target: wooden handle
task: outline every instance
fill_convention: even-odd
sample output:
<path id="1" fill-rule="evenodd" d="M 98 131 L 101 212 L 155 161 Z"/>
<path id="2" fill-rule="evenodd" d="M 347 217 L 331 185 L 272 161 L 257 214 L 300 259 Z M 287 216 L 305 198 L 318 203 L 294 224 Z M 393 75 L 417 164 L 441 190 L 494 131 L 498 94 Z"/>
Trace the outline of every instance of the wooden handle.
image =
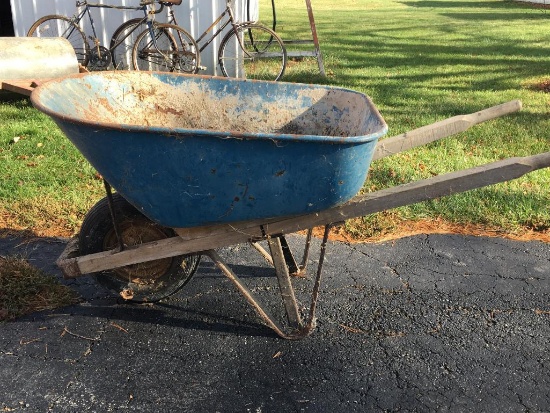
<path id="1" fill-rule="evenodd" d="M 469 115 L 465 115 L 464 118 L 473 125 L 489 120 L 497 118 L 504 115 L 516 112 L 521 110 L 522 104 L 520 100 L 514 100 L 508 102 L 485 109 Z"/>
<path id="2" fill-rule="evenodd" d="M 375 160 L 435 141 L 464 131 L 475 125 L 488 120 L 497 118 L 504 115 L 519 111 L 522 105 L 520 100 L 514 100 L 470 114 L 455 116 L 393 137 L 383 139 L 379 141 L 373 156 L 373 160 Z"/>
<path id="3" fill-rule="evenodd" d="M 70 278 L 132 264 L 190 253 L 196 253 L 207 250 L 255 240 L 265 239 L 268 235 L 285 234 L 333 222 L 337 222 L 427 200 L 450 195 L 518 178 L 523 175 L 550 166 L 550 151 L 536 155 L 520 158 L 512 158 L 460 171 L 450 173 L 358 196 L 343 205 L 307 215 L 259 220 L 192 228 L 173 228 L 179 236 L 139 245 L 120 252 L 113 250 L 71 258 L 59 259 L 57 264 L 63 268 L 66 277 Z"/>

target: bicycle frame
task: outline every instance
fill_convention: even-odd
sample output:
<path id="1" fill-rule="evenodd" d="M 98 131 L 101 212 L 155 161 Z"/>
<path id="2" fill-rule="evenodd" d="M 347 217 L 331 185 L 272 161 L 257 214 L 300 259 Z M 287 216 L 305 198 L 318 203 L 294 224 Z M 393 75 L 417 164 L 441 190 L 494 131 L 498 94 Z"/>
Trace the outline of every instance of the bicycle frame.
<path id="1" fill-rule="evenodd" d="M 252 32 L 258 29 L 265 34 L 265 30 L 270 31 L 270 29 L 254 21 L 241 21 L 237 20 L 232 5 L 234 0 L 226 0 L 226 4 L 225 8 L 219 15 L 198 38 L 195 39 L 199 54 L 203 52 L 214 40 L 218 35 L 222 34 L 221 42 L 217 57 L 217 62 L 225 76 L 232 76 L 226 72 L 226 67 L 223 62 L 227 60 L 219 54 L 225 54 L 228 39 L 229 40 L 235 38 L 236 42 L 235 56 L 240 55 L 239 59 L 243 58 L 252 62 L 259 58 L 255 56 L 261 55 L 260 59 L 275 57 L 276 58 L 282 57 L 283 64 L 282 68 L 273 80 L 278 80 L 284 71 L 284 67 L 286 58 L 286 52 L 281 39 L 273 32 L 271 32 L 271 39 L 263 42 L 269 46 L 275 37 L 277 43 L 282 51 L 282 54 L 276 53 L 265 53 L 265 45 L 260 53 L 256 45 Z M 248 29 L 250 44 L 256 50 L 252 51 L 247 50 L 247 45 L 242 35 Z M 229 27 L 231 29 L 225 34 L 221 33 Z M 197 66 L 199 70 L 207 68 L 201 66 Z"/>
<path id="2" fill-rule="evenodd" d="M 236 23 L 236 20 L 233 11 L 231 7 L 231 0 L 226 2 L 226 8 L 218 17 L 196 40 L 196 41 L 199 46 L 199 52 L 201 52 L 212 43 L 215 38 L 228 26 L 231 24 L 234 30 L 241 23 Z M 228 16 L 228 19 L 223 23 L 219 29 L 214 32 L 211 36 L 205 43 L 201 45 L 201 41 L 212 31 L 216 25 L 222 21 L 225 16 Z"/>
<path id="3" fill-rule="evenodd" d="M 96 32 L 93 18 L 90 9 L 93 8 L 108 8 L 122 10 L 131 10 L 135 11 L 142 10 L 145 15 L 142 20 L 142 22 L 147 22 L 149 28 L 151 28 L 151 15 L 160 13 L 165 6 L 161 4 L 159 8 L 152 11 L 148 11 L 146 2 L 138 7 L 132 6 L 118 6 L 96 3 L 90 3 L 86 0 L 81 1 L 77 0 L 76 5 L 77 8 L 84 6 L 83 10 L 75 14 L 71 19 L 78 26 L 85 14 L 87 15 L 91 26 L 93 36 L 88 36 L 94 43 L 95 48 L 99 46 L 99 40 Z M 133 31 L 132 29 L 131 31 L 109 50 L 113 49 L 120 45 Z"/>

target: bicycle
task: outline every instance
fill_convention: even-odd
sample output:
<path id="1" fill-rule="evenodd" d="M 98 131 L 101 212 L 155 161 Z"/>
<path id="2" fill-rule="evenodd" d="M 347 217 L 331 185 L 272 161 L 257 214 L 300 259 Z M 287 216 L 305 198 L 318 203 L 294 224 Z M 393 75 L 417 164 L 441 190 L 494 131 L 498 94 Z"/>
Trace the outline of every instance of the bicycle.
<path id="1" fill-rule="evenodd" d="M 211 25 L 194 42 L 199 45 L 198 49 L 190 50 L 179 49 L 173 56 L 172 69 L 189 73 L 196 73 L 200 70 L 206 68 L 200 66 L 200 54 L 226 27 L 231 26 L 230 30 L 221 41 L 218 51 L 217 58 L 222 74 L 227 77 L 233 76 L 252 79 L 271 80 L 279 80 L 283 75 L 286 67 L 287 53 L 283 42 L 274 31 L 253 21 L 237 22 L 231 4 L 232 0 L 227 0 L 225 9 Z M 152 45 L 156 36 L 168 35 L 175 38 L 179 33 L 172 34 L 170 28 L 158 26 L 152 31 L 145 31 L 136 38 L 132 55 L 134 68 L 138 70 L 158 70 L 162 68 L 166 69 L 167 60 L 158 58 L 158 52 Z M 178 24 L 173 13 L 169 8 L 170 17 L 169 21 Z M 212 30 L 213 34 L 208 39 L 207 37 Z M 197 51 L 193 58 L 193 51 Z M 214 29 L 220 23 L 219 27 Z"/>
<path id="2" fill-rule="evenodd" d="M 129 68 L 133 68 L 132 59 L 133 46 L 138 35 L 149 29 L 146 21 L 142 18 L 134 18 L 123 23 L 115 30 L 110 41 L 110 49 L 114 50 L 113 59 L 120 65 L 125 65 Z M 181 28 L 177 22 L 173 11 L 172 6 L 181 4 L 182 0 L 154 0 L 149 3 L 156 1 L 160 3 L 161 7 L 152 14 L 159 14 L 165 6 L 168 10 L 167 14 L 170 18 L 166 23 L 177 26 L 176 30 L 179 34 Z M 191 43 L 187 46 L 188 52 L 196 49 L 196 45 L 189 41 L 193 37 L 188 33 L 182 36 L 172 36 L 171 42 L 173 42 L 173 48 L 177 47 L 178 41 L 182 49 L 185 49 L 184 43 Z M 166 67 L 160 67 L 156 70 L 167 69 Z M 153 25 L 158 25 L 157 21 L 153 21 Z M 166 32 L 169 26 L 164 26 Z M 163 35 L 158 38 L 163 38 Z"/>
<path id="3" fill-rule="evenodd" d="M 76 8 L 84 7 L 71 17 L 59 15 L 48 15 L 41 18 L 32 25 L 27 34 L 30 37 L 62 37 L 67 38 L 74 48 L 78 62 L 83 66 L 91 70 L 104 70 L 109 68 L 112 62 L 114 69 L 127 69 L 131 67 L 125 62 L 133 60 L 127 58 L 128 49 L 133 51 L 133 35 L 137 34 L 136 38 L 144 33 L 138 31 L 146 25 L 144 32 L 153 33 L 154 27 L 157 31 L 152 38 L 152 47 L 158 55 L 167 61 L 173 61 L 174 50 L 197 50 L 197 46 L 192 36 L 183 29 L 171 24 L 163 24 L 154 22 L 154 16 L 162 11 L 165 6 L 180 5 L 182 0 L 141 0 L 139 7 L 131 6 L 119 6 L 103 4 L 90 3 L 86 0 L 76 1 Z M 123 10 L 141 10 L 144 14 L 143 18 L 131 20 L 133 25 L 125 23 L 118 27 L 113 35 L 108 49 L 100 44 L 90 10 L 92 8 L 109 8 Z M 87 14 L 93 34 L 90 38 L 95 46 L 91 48 L 84 33 L 79 24 Z M 161 7 L 150 10 L 148 6 L 158 3 Z M 177 68 L 171 64 L 172 69 Z M 171 33 L 177 33 L 176 37 Z"/>

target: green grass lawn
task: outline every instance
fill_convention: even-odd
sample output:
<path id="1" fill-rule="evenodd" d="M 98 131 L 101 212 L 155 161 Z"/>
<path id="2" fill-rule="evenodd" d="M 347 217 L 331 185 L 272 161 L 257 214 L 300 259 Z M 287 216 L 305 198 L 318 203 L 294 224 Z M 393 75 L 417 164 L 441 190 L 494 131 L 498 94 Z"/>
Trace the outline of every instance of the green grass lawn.
<path id="1" fill-rule="evenodd" d="M 320 79 L 315 61 L 292 67 L 286 78 L 305 83 L 311 77 L 317 81 L 351 88 L 370 95 L 389 125 L 391 136 L 455 115 L 469 113 L 513 99 L 520 99 L 524 103 L 522 112 L 479 125 L 455 137 L 373 163 L 365 190 L 380 189 L 454 170 L 458 170 L 508 157 L 529 155 L 550 150 L 550 95 L 536 85 L 550 79 L 550 10 L 535 8 L 528 4 L 502 0 L 484 1 L 423 0 L 411 1 L 342 1 L 338 5 L 320 0 L 312 0 L 319 40 L 329 75 L 327 80 Z M 510 232 L 528 228 L 549 232 L 550 218 L 548 186 L 550 175 L 549 169 L 535 172 L 521 179 L 454 196 L 401 208 L 391 214 L 379 214 L 348 225 L 348 229 L 370 235 L 383 231 L 390 231 L 398 220 L 440 218 L 458 224 L 473 223 Z M 277 25 L 283 39 L 310 38 L 306 9 L 300 2 L 278 1 Z"/>
<path id="2" fill-rule="evenodd" d="M 530 155 L 550 150 L 550 95 L 536 85 L 550 80 L 550 11 L 511 1 L 499 0 L 427 0 L 344 1 L 312 0 L 317 30 L 327 77 L 320 77 L 316 59 L 290 62 L 283 81 L 330 84 L 354 89 L 370 96 L 389 125 L 389 137 L 456 115 L 470 113 L 514 99 L 520 99 L 524 104 L 521 112 L 476 126 L 466 132 L 433 144 L 374 162 L 364 188 L 365 192 L 394 186 L 415 180 L 515 156 Z M 27 228 L 40 233 L 71 233 L 77 231 L 84 214 L 102 195 L 102 185 L 95 172 L 49 119 L 32 108 L 27 99 L 0 102 L 0 174 L 3 179 L 0 191 L 0 225 L 6 228 Z M 348 231 L 358 237 L 370 236 L 393 231 L 401 221 L 439 219 L 450 223 L 479 225 L 505 232 L 520 232 L 526 229 L 550 234 L 549 191 L 550 169 L 534 172 L 520 179 L 351 221 L 347 225 Z M 284 40 L 311 38 L 305 3 L 300 1 L 277 0 L 277 31 Z M 262 20 L 269 21 L 268 0 L 262 0 Z"/>

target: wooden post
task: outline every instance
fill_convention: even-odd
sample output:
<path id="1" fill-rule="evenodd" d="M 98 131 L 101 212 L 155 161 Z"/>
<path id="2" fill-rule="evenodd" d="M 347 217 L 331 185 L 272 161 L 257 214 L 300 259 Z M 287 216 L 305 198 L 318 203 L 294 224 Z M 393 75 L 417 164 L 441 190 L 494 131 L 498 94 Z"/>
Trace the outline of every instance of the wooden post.
<path id="1" fill-rule="evenodd" d="M 284 43 L 289 45 L 296 44 L 308 44 L 313 43 L 315 50 L 287 51 L 287 56 L 290 57 L 308 57 L 306 56 L 316 57 L 320 73 L 322 76 L 326 76 L 324 65 L 316 29 L 311 0 L 305 0 L 311 32 L 312 34 L 312 40 L 287 40 L 283 39 Z"/>

